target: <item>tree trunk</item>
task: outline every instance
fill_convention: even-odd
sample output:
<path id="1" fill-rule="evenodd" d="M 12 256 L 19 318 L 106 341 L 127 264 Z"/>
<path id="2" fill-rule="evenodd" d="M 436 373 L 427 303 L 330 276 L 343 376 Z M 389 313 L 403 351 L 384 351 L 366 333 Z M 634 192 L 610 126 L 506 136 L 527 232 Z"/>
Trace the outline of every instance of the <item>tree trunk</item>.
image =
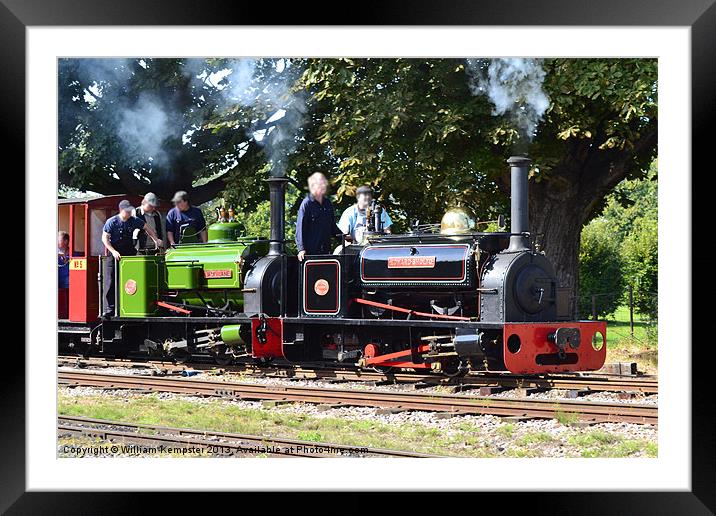
<path id="1" fill-rule="evenodd" d="M 578 197 L 574 195 L 570 195 L 568 190 L 562 195 L 545 185 L 544 187 L 530 184 L 530 189 L 538 192 L 530 192 L 530 228 L 533 238 L 554 265 L 558 280 L 558 286 L 570 288 L 571 297 L 570 304 L 571 313 L 576 315 L 578 288 L 579 253 L 581 229 L 585 221 L 582 208 L 576 201 Z"/>

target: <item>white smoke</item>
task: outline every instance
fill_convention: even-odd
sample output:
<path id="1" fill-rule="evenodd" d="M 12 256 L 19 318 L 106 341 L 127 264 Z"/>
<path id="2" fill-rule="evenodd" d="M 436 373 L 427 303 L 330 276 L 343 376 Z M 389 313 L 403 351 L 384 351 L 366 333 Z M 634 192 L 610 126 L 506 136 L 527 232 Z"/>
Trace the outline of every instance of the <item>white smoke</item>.
<path id="1" fill-rule="evenodd" d="M 292 91 L 292 81 L 287 71 L 291 64 L 286 60 L 261 61 L 250 58 L 232 59 L 227 66 L 232 72 L 226 76 L 222 91 L 225 97 L 227 111 L 240 106 L 254 109 L 264 117 L 256 121 L 255 126 L 246 129 L 248 136 L 262 146 L 271 165 L 271 175 L 286 176 L 287 160 L 296 149 L 307 111 L 305 95 Z M 271 68 L 266 74 L 265 66 L 267 61 Z M 263 73 L 259 73 L 259 67 L 263 65 Z"/>
<path id="2" fill-rule="evenodd" d="M 469 79 L 469 86 L 473 95 L 487 95 L 493 105 L 493 116 L 508 115 L 519 129 L 521 139 L 529 141 L 535 136 L 537 126 L 551 103 L 543 88 L 545 73 L 540 59 L 520 58 L 501 58 L 499 59 L 467 59 L 466 68 Z"/>
<path id="3" fill-rule="evenodd" d="M 176 125 L 173 119 L 176 114 L 172 113 L 165 108 L 159 98 L 151 94 L 143 93 L 132 106 L 120 110 L 118 117 L 117 135 L 125 146 L 129 155 L 145 157 L 151 157 L 153 164 L 161 165 L 166 163 L 168 158 L 164 144 L 167 138 L 176 136 Z"/>

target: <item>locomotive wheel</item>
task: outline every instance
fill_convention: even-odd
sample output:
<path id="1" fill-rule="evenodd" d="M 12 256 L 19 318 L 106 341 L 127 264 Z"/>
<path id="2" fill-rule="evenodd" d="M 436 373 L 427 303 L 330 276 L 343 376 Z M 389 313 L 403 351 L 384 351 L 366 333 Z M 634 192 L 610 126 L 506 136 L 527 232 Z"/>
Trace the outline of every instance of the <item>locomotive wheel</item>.
<path id="1" fill-rule="evenodd" d="M 225 366 L 230 364 L 234 361 L 234 356 L 230 349 L 225 344 L 220 344 L 210 349 L 210 353 L 216 364 L 221 366 Z"/>
<path id="2" fill-rule="evenodd" d="M 466 375 L 470 370 L 470 363 L 460 360 L 456 358 L 449 358 L 449 359 L 441 363 L 441 370 L 442 374 L 448 377 L 453 378 L 461 377 Z"/>
<path id="3" fill-rule="evenodd" d="M 85 359 L 89 358 L 92 354 L 92 348 L 91 344 L 86 342 L 76 341 L 73 346 L 73 351 L 78 355 Z"/>
<path id="4" fill-rule="evenodd" d="M 183 364 L 187 362 L 191 358 L 191 354 L 187 350 L 183 348 L 173 348 L 168 352 L 168 356 L 177 364 Z"/>

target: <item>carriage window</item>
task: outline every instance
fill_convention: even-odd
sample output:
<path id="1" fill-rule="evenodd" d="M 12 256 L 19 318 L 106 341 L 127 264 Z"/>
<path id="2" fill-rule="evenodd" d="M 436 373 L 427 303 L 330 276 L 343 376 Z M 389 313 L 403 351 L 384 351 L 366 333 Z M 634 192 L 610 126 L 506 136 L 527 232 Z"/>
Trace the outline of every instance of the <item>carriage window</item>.
<path id="1" fill-rule="evenodd" d="M 90 256 L 99 256 L 104 255 L 105 249 L 101 239 L 102 237 L 103 227 L 106 221 L 109 217 L 105 209 L 92 209 L 90 212 Z"/>
<path id="2" fill-rule="evenodd" d="M 70 210 L 69 205 L 58 205 L 58 231 L 64 231 L 69 233 L 70 227 L 69 212 Z"/>
<path id="3" fill-rule="evenodd" d="M 83 255 L 85 251 L 85 213 L 84 206 L 78 204 L 74 209 L 73 234 L 74 243 L 73 244 L 73 256 Z"/>

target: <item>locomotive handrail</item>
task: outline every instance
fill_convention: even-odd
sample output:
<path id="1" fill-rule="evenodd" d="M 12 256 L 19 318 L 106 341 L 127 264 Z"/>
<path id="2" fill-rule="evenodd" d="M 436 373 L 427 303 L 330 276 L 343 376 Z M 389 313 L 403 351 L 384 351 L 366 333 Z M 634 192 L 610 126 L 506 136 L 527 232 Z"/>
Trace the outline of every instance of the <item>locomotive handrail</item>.
<path id="1" fill-rule="evenodd" d="M 531 233 L 527 232 L 518 233 L 504 232 L 475 232 L 471 233 L 465 233 L 453 235 L 448 235 L 437 233 L 421 233 L 405 234 L 385 235 L 365 238 L 369 243 L 392 242 L 413 241 L 416 239 L 420 242 L 426 241 L 463 240 L 476 240 L 485 237 L 500 237 L 507 238 L 513 236 L 523 236 L 527 238 L 531 238 Z"/>

